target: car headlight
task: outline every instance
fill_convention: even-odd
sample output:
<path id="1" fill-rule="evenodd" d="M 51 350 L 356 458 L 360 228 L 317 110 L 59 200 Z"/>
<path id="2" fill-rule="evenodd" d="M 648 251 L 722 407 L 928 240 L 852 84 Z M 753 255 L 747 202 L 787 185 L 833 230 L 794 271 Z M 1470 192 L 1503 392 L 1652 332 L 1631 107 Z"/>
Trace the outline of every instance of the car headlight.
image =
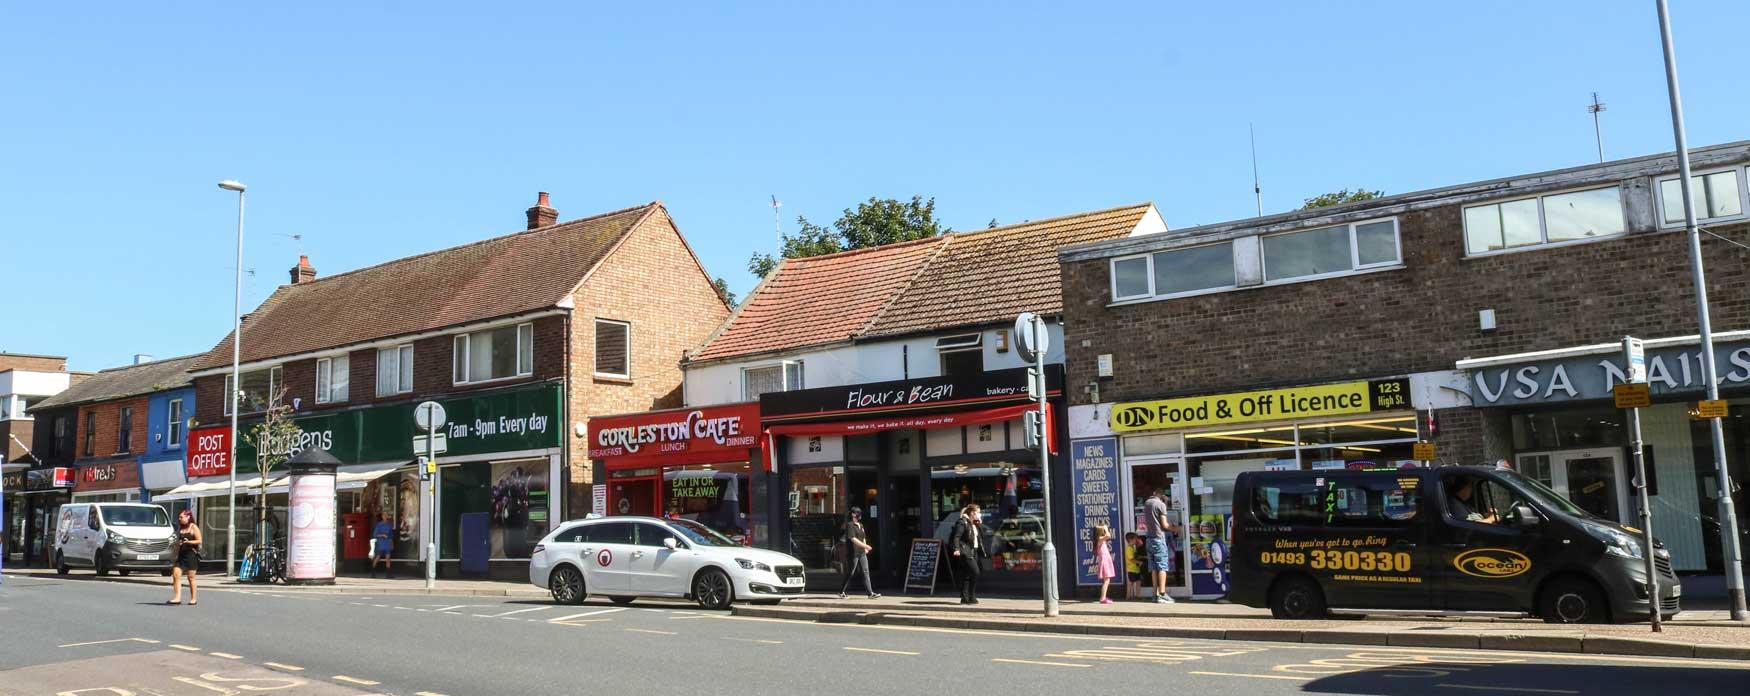
<path id="1" fill-rule="evenodd" d="M 1644 550 L 1638 541 L 1631 536 L 1618 530 L 1607 527 L 1594 525 L 1586 527 L 1597 538 L 1605 544 L 1607 553 L 1625 558 L 1638 560 L 1644 558 Z"/>
<path id="2" fill-rule="evenodd" d="M 107 533 L 107 538 L 110 543 L 117 544 L 123 544 L 126 542 L 126 538 L 119 534 L 112 531 Z"/>
<path id="3" fill-rule="evenodd" d="M 738 565 L 744 569 L 751 570 L 772 571 L 771 567 L 764 563 L 742 558 L 734 559 Z"/>

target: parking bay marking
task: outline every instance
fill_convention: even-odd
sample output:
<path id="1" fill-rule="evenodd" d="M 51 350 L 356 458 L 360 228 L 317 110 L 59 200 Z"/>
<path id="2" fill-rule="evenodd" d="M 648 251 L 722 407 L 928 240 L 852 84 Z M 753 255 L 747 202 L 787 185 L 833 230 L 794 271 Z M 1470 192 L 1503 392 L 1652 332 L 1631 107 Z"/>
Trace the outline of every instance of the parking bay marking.
<path id="1" fill-rule="evenodd" d="M 1304 663 L 1283 664 L 1272 667 L 1272 671 L 1298 675 L 1326 676 L 1364 671 L 1376 671 L 1392 678 L 1429 678 L 1449 676 L 1455 672 L 1465 672 L 1471 670 L 1467 665 L 1486 665 L 1520 663 L 1525 662 L 1525 658 L 1500 656 L 1400 653 L 1371 651 L 1358 651 L 1336 658 L 1315 659 Z"/>
<path id="2" fill-rule="evenodd" d="M 1173 641 L 1155 641 L 1131 645 L 1107 646 L 1095 649 L 1078 649 L 1046 654 L 1045 658 L 1154 662 L 1164 664 L 1177 664 L 1212 657 L 1236 656 L 1266 651 L 1268 648 L 1241 648 L 1185 643 Z"/>
<path id="3" fill-rule="evenodd" d="M 921 653 L 916 652 L 892 650 L 868 648 L 852 647 L 847 647 L 842 648 L 847 651 L 910 656 L 916 656 Z"/>
<path id="4" fill-rule="evenodd" d="M 992 662 L 1015 664 L 1025 664 L 1034 665 L 1079 668 L 1084 668 L 1092 666 L 1087 664 L 1059 662 L 1031 660 L 998 658 L 993 658 Z"/>
<path id="5" fill-rule="evenodd" d="M 129 638 L 94 641 L 66 644 L 58 646 L 60 648 L 69 648 L 105 644 L 127 642 L 137 642 L 149 644 L 157 644 L 161 641 L 134 637 Z"/>
<path id="6" fill-rule="evenodd" d="M 290 671 L 304 671 L 303 667 L 274 662 L 263 662 L 264 665 L 278 669 Z"/>
<path id="7" fill-rule="evenodd" d="M 340 681 L 367 686 L 373 686 L 381 684 L 381 682 L 341 675 L 336 675 L 332 677 L 335 681 Z"/>
<path id="8" fill-rule="evenodd" d="M 563 623 L 581 618 L 625 611 L 628 609 L 622 608 L 611 608 L 579 613 L 547 620 L 550 623 Z"/>
<path id="9" fill-rule="evenodd" d="M 552 608 L 548 606 L 538 606 L 536 607 L 514 610 L 492 615 L 492 616 L 500 618 L 507 617 L 512 615 L 540 611 L 544 611 Z"/>

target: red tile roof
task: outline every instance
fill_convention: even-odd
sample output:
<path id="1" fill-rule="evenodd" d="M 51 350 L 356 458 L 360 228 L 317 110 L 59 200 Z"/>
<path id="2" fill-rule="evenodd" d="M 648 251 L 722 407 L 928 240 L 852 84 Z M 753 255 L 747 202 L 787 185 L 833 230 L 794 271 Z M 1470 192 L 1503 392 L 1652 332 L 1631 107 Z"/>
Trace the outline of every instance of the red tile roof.
<path id="1" fill-rule="evenodd" d="M 1152 206 L 1143 204 L 964 233 L 951 233 L 933 238 L 782 262 L 714 335 L 688 357 L 689 361 L 708 361 L 840 342 L 859 337 L 902 334 L 1007 321 L 1023 310 L 1054 314 L 1062 311 L 1056 250 L 1063 246 L 1126 236 L 1139 225 Z"/>
<path id="2" fill-rule="evenodd" d="M 522 314 L 558 306 L 625 235 L 662 207 L 660 201 L 405 258 L 297 284 L 282 285 L 244 320 L 241 361 L 246 363 Z M 196 371 L 230 364 L 232 339 L 229 335 L 194 365 Z"/>

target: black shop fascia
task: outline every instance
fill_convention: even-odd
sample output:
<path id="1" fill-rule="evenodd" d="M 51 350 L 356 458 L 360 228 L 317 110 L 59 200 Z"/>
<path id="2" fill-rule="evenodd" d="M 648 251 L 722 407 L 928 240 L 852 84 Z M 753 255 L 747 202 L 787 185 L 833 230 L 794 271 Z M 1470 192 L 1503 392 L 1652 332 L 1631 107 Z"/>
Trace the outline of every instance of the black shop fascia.
<path id="1" fill-rule="evenodd" d="M 755 478 L 769 488 L 754 491 L 756 528 L 769 529 L 768 544 L 803 560 L 816 587 L 837 589 L 844 556 L 841 539 L 845 515 L 853 508 L 863 510 L 877 582 L 897 588 L 912 539 L 945 537 L 958 511 L 968 503 L 981 504 L 989 561 L 983 583 L 994 590 L 1032 590 L 1041 585 L 1039 552 L 1044 538 L 1046 490 L 1051 491 L 1055 509 L 1067 509 L 1067 469 L 1055 444 L 1063 439 L 1062 365 L 1046 365 L 1047 398 L 1050 405 L 1047 427 L 1053 452 L 1049 488 L 1037 452 L 1026 447 L 1022 417 L 1037 406 L 1027 395 L 1028 368 L 985 371 L 976 374 L 845 385 L 762 394 L 760 404 L 761 433 L 765 447 L 765 476 Z M 1070 533 L 1067 516 L 1059 515 L 1052 526 L 1059 535 Z"/>

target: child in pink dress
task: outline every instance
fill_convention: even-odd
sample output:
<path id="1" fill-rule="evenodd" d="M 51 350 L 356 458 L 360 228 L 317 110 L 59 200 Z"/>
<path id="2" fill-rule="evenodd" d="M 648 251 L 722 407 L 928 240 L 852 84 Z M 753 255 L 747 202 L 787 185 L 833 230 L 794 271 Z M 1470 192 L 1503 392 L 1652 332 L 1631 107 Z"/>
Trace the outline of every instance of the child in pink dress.
<path id="1" fill-rule="evenodd" d="M 1115 565 L 1111 549 L 1111 532 L 1105 524 L 1096 524 L 1092 529 L 1097 565 L 1097 576 L 1101 581 L 1101 587 L 1100 604 L 1111 604 L 1112 600 L 1107 596 L 1111 580 L 1116 576 Z"/>

